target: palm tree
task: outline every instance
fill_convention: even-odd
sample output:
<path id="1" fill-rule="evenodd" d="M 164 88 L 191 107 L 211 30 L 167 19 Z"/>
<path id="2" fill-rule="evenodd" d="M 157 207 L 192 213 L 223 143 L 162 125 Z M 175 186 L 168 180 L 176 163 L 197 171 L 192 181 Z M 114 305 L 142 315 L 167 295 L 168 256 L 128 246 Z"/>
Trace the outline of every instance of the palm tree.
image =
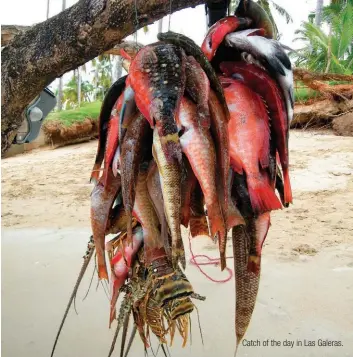
<path id="1" fill-rule="evenodd" d="M 95 73 L 94 74 L 93 83 L 96 89 L 96 93 L 99 88 L 100 92 L 95 94 L 96 97 L 102 97 L 106 91 L 111 85 L 112 81 L 112 64 L 111 59 L 109 55 L 101 55 L 96 58 L 92 60 L 92 65 L 94 69 L 91 71 Z"/>
<path id="2" fill-rule="evenodd" d="M 90 96 L 93 92 L 94 88 L 92 84 L 87 81 L 82 81 L 80 85 L 81 85 L 81 89 L 79 92 L 78 87 L 79 83 L 77 75 L 77 71 L 75 69 L 74 74 L 68 83 L 67 82 L 63 91 L 63 103 L 65 104 L 65 108 L 68 109 L 79 107 L 81 102 L 85 101 L 90 103 Z M 80 93 L 80 96 L 77 94 Z"/>
<path id="3" fill-rule="evenodd" d="M 304 42 L 305 46 L 295 54 L 296 58 L 296 65 L 305 67 L 310 70 L 324 72 L 329 72 L 347 74 L 353 73 L 353 14 L 353 0 L 342 0 L 340 1 L 332 1 L 330 5 L 323 8 L 322 17 L 322 22 L 329 26 L 329 32 L 327 35 L 320 27 L 309 21 L 303 23 L 301 28 L 295 32 L 299 35 L 296 39 Z"/>
<path id="4" fill-rule="evenodd" d="M 323 7 L 323 0 L 317 0 L 315 15 L 315 25 L 319 27 L 320 27 L 322 19 Z"/>

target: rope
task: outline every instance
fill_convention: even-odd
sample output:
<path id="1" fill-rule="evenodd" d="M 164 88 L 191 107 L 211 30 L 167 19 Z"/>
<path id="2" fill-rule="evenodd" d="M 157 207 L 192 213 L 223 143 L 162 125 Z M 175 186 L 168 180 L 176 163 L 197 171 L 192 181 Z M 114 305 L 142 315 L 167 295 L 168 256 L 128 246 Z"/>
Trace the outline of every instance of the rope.
<path id="1" fill-rule="evenodd" d="M 220 258 L 212 258 L 208 256 L 203 254 L 201 255 L 194 255 L 192 248 L 191 241 L 190 232 L 189 234 L 189 248 L 191 255 L 190 263 L 191 265 L 195 265 L 204 276 L 209 280 L 215 283 L 225 283 L 231 280 L 233 276 L 233 272 L 231 268 L 226 267 L 226 269 L 229 275 L 227 278 L 223 279 L 214 279 L 203 270 L 202 270 L 201 266 L 209 265 L 213 265 L 217 266 L 220 262 Z M 207 262 L 199 262 L 195 259 L 198 258 L 204 258 L 208 260 Z M 228 259 L 233 259 L 233 256 L 229 256 L 225 258 Z"/>

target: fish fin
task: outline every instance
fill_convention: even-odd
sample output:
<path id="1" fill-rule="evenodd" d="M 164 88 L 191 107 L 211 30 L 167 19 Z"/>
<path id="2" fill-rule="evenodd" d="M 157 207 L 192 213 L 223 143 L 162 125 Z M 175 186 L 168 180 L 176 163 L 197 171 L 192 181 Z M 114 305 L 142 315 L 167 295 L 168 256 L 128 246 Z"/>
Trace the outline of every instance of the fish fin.
<path id="1" fill-rule="evenodd" d="M 263 245 L 265 240 L 267 236 L 270 225 L 270 212 L 265 213 L 260 215 L 255 219 L 251 219 L 251 223 L 247 227 L 247 231 L 250 237 L 253 242 L 251 245 L 249 255 L 247 268 L 249 272 L 253 272 L 254 274 L 259 275 L 261 267 L 261 254 Z"/>
<path id="2" fill-rule="evenodd" d="M 234 154 L 230 153 L 230 164 L 233 170 L 237 173 L 241 175 L 242 173 L 243 175 L 243 167 L 242 163 L 240 159 L 237 155 L 232 155 Z"/>
<path id="3" fill-rule="evenodd" d="M 124 59 L 131 61 L 132 59 L 132 58 L 124 49 L 120 49 L 120 56 Z"/>
<path id="4" fill-rule="evenodd" d="M 95 163 L 92 170 L 90 178 L 90 183 L 92 183 L 96 184 L 99 180 L 99 176 L 101 165 L 101 163 Z"/>
<path id="5" fill-rule="evenodd" d="M 284 200 L 285 204 L 293 203 L 292 202 L 292 193 L 288 168 L 284 168 L 283 170 L 284 188 Z"/>
<path id="6" fill-rule="evenodd" d="M 258 213 L 260 213 L 283 208 L 279 200 L 274 191 L 271 187 L 266 181 L 260 180 L 254 180 L 248 178 L 247 181 L 249 194 L 253 210 Z"/>
<path id="7" fill-rule="evenodd" d="M 109 280 L 108 275 L 107 269 L 105 264 L 105 262 L 103 266 L 103 264 L 98 264 L 98 275 L 100 280 Z"/>
<path id="8" fill-rule="evenodd" d="M 259 275 L 260 274 L 261 258 L 260 256 L 249 255 L 249 258 L 247 267 L 248 271 L 253 273 L 257 275 Z"/>
<path id="9" fill-rule="evenodd" d="M 219 232 L 220 238 L 221 238 L 225 236 L 225 224 L 222 213 L 221 208 L 214 205 L 210 206 L 212 207 L 207 207 L 207 213 L 210 224 L 210 229 L 212 237 L 215 237 Z"/>
<path id="10" fill-rule="evenodd" d="M 191 217 L 190 220 L 190 229 L 191 235 L 193 238 L 199 236 L 209 236 L 209 231 L 206 217 L 204 216 L 200 216 L 202 217 Z"/>
<path id="11" fill-rule="evenodd" d="M 232 199 L 229 200 L 228 208 L 227 227 L 228 230 L 238 225 L 245 225 L 245 223 L 244 219 L 239 211 L 236 207 Z"/>
<path id="12" fill-rule="evenodd" d="M 283 76 L 285 76 L 285 70 L 284 72 L 283 66 L 281 62 L 276 56 L 271 55 L 267 57 L 267 61 L 272 71 L 276 72 Z"/>

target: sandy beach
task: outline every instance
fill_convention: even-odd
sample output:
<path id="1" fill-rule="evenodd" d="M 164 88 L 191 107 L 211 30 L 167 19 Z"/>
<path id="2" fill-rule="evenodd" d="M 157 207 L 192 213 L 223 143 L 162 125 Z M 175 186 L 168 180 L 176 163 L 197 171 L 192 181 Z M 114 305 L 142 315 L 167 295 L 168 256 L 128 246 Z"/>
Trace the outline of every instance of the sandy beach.
<path id="1" fill-rule="evenodd" d="M 296 131 L 290 133 L 290 147 L 291 177 L 295 203 L 291 207 L 272 213 L 272 225 L 263 250 L 263 267 L 258 300 L 244 345 L 239 347 L 237 357 L 289 357 L 293 356 L 324 357 L 353 357 L 353 138 L 333 136 L 330 132 Z M 92 189 L 89 178 L 96 150 L 97 141 L 54 150 L 48 148 L 2 160 L 2 352 L 4 357 L 49 357 L 59 323 L 80 268 L 90 233 L 89 210 L 89 196 Z M 205 302 L 197 302 L 204 340 L 202 345 L 195 311 L 192 316 L 192 344 L 182 349 L 180 339 L 176 339 L 170 351 L 173 357 L 189 356 L 208 357 L 234 356 L 234 281 L 218 284 L 209 281 L 193 265 L 187 264 L 186 273 L 196 292 L 207 297 Z M 96 276 L 88 297 L 83 301 L 93 269 L 92 263 L 79 291 L 76 303 L 78 314 L 71 310 L 56 351 L 56 357 L 98 357 L 107 356 L 114 331 L 108 329 L 109 303 L 101 285 L 96 291 Z M 192 241 L 194 253 L 217 257 L 216 245 L 200 238 Z M 137 337 L 130 355 L 137 357 L 144 356 L 142 344 Z M 219 267 L 204 268 L 214 278 L 226 277 L 227 273 L 221 273 Z M 325 346 L 327 340 L 336 342 L 340 346 Z M 155 340 L 153 346 L 156 354 L 157 344 Z M 184 230 L 185 246 L 188 238 Z M 119 355 L 119 344 L 114 355 Z M 261 346 L 244 346 L 248 343 Z"/>

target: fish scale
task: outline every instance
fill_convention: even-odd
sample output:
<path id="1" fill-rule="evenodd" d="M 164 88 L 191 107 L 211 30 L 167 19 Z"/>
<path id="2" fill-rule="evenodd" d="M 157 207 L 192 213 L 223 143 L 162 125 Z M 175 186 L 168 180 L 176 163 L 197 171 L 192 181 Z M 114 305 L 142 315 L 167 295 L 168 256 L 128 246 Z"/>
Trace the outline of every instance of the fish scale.
<path id="1" fill-rule="evenodd" d="M 180 222 L 181 200 L 181 165 L 176 159 L 173 163 L 169 163 L 162 149 L 161 140 L 155 127 L 153 135 L 153 144 L 152 153 L 158 167 L 164 202 L 164 207 L 172 238 L 172 259 L 173 265 L 175 268 L 179 259 L 185 268 L 185 254 L 181 234 Z"/>
<path id="2" fill-rule="evenodd" d="M 236 313 L 235 320 L 236 340 L 237 348 L 244 335 L 250 322 L 255 305 L 259 286 L 260 276 L 260 266 L 259 269 L 259 273 L 255 274 L 248 270 L 248 260 L 250 244 L 249 238 L 242 226 L 237 226 L 233 228 L 232 233 L 233 252 L 234 260 L 235 283 L 236 297 Z"/>

